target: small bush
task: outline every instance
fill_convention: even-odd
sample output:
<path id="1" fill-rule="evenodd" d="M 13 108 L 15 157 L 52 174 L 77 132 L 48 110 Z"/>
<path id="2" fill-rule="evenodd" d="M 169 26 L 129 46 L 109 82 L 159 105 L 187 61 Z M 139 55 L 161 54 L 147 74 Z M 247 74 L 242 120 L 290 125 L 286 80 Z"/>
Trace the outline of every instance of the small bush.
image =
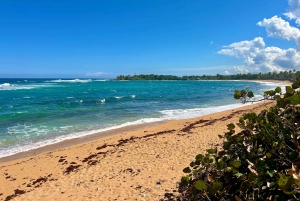
<path id="1" fill-rule="evenodd" d="M 193 162 L 183 170 L 186 176 L 182 177 L 179 189 L 181 193 L 181 200 L 234 200 L 238 201 L 245 200 L 300 200 L 300 176 L 299 172 L 300 168 L 300 132 L 299 128 L 300 112 L 300 94 L 297 90 L 300 86 L 300 75 L 296 82 L 291 86 L 286 86 L 286 93 L 282 95 L 280 87 L 265 92 L 264 98 L 276 100 L 276 105 L 266 110 L 262 110 L 259 114 L 251 113 L 243 114 L 236 125 L 243 129 L 240 133 L 235 133 L 235 124 L 229 124 L 227 128 L 229 130 L 223 135 L 218 136 L 224 139 L 223 150 L 219 151 L 216 149 L 208 149 L 205 154 L 198 154 Z M 240 91 L 235 91 L 234 97 L 245 103 L 254 96 L 252 92 L 247 89 Z"/>

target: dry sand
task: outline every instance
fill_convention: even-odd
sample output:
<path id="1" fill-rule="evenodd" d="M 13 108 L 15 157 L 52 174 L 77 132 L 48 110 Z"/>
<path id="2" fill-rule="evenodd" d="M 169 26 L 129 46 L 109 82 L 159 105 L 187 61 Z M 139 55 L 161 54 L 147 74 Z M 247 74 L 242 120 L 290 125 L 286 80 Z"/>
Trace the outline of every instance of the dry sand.
<path id="1" fill-rule="evenodd" d="M 224 134 L 227 124 L 236 123 L 241 115 L 248 112 L 258 112 L 263 109 L 270 107 L 274 102 L 266 101 L 261 103 L 249 105 L 240 108 L 212 114 L 201 117 L 190 119 L 169 121 L 161 124 L 132 131 L 126 131 L 117 135 L 109 136 L 91 141 L 34 155 L 0 163 L 0 200 L 108 200 L 142 200 L 153 201 L 164 197 L 165 193 L 171 193 L 176 194 L 177 184 L 183 175 L 182 169 L 186 167 L 197 154 L 204 153 L 207 148 L 216 147 L 221 147 L 222 141 L 218 138 L 218 134 Z"/>

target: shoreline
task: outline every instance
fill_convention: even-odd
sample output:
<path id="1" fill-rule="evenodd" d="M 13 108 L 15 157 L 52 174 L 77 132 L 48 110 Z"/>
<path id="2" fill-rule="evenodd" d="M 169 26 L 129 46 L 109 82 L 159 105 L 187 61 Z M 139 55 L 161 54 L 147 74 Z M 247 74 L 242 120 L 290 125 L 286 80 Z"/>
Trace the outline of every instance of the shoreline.
<path id="1" fill-rule="evenodd" d="M 134 131 L 143 129 L 161 124 L 162 124 L 166 121 L 161 121 L 153 122 L 140 124 L 132 125 L 101 132 L 96 133 L 80 137 L 78 137 L 70 139 L 63 140 L 63 141 L 41 147 L 36 148 L 26 151 L 21 152 L 11 155 L 3 157 L 0 158 L 0 166 L 2 162 L 7 162 L 27 157 L 33 156 L 47 152 L 51 152 L 60 149 L 66 148 L 72 146 L 78 145 L 84 143 L 90 142 L 95 140 L 108 137 L 117 135 L 121 135 L 122 133 Z"/>
<path id="2" fill-rule="evenodd" d="M 258 103 L 194 118 L 181 120 L 171 120 L 155 125 L 132 131 L 125 131 L 120 135 L 114 135 L 45 152 L 31 156 L 0 163 L 0 183 L 5 184 L 0 186 L 0 200 L 4 200 L 9 196 L 14 196 L 21 200 L 40 200 L 46 198 L 52 200 L 93 200 L 97 199 L 108 200 L 159 200 L 165 193 L 170 191 L 176 193 L 176 184 L 183 175 L 182 171 L 199 152 L 203 153 L 207 148 L 216 147 L 221 148 L 222 141 L 217 135 L 226 132 L 226 124 L 231 123 L 237 123 L 240 115 L 246 112 L 257 112 L 275 104 L 273 100 Z"/>
<path id="3" fill-rule="evenodd" d="M 98 132 L 69 139 L 65 139 L 61 141 L 35 148 L 10 155 L 2 157 L 0 157 L 0 165 L 2 162 L 6 162 L 22 158 L 36 155 L 47 152 L 53 151 L 71 146 L 80 144 L 93 141 L 99 139 L 117 135 L 117 136 L 121 136 L 123 133 L 137 131 L 141 130 L 158 125 L 163 124 L 170 121 L 187 121 L 192 119 L 199 118 L 221 112 L 225 112 L 231 110 L 237 109 L 254 104 L 258 104 L 260 102 L 254 102 L 245 104 L 238 103 L 220 106 L 214 107 L 219 109 L 218 112 L 203 112 L 200 110 L 207 110 L 207 108 L 203 108 L 199 109 L 203 114 L 187 118 L 171 119 L 162 119 L 157 121 L 144 123 L 134 124 L 106 130 L 104 131 Z"/>
<path id="4" fill-rule="evenodd" d="M 64 139 L 58 142 L 53 142 L 55 143 L 48 144 L 35 148 L 29 150 L 23 151 L 6 156 L 0 158 L 0 163 L 9 161 L 22 158 L 36 155 L 42 153 L 52 151 L 70 146 L 95 140 L 115 135 L 120 135 L 125 132 L 131 131 L 140 130 L 144 128 L 153 126 L 164 123 L 167 121 L 178 120 L 187 120 L 193 118 L 198 118 L 215 113 L 216 112 L 206 113 L 199 115 L 187 118 L 177 119 L 162 119 L 157 121 L 145 123 L 138 124 L 134 124 L 127 126 L 122 126 L 118 128 L 114 128 L 99 132 L 94 132 L 94 133 L 76 137 L 68 139 Z M 238 81 L 255 82 L 264 82 L 277 83 L 283 85 L 283 84 L 287 85 L 291 85 L 292 83 L 288 81 L 276 80 L 240 80 Z M 245 105 L 241 104 L 240 106 L 225 109 L 220 111 L 223 111 L 244 107 Z M 232 104 L 223 106 L 231 106 Z M 226 81 L 232 81 L 230 80 L 223 80 Z M 223 107 L 222 105 L 217 107 Z M 257 102 L 253 104 L 257 104 Z"/>

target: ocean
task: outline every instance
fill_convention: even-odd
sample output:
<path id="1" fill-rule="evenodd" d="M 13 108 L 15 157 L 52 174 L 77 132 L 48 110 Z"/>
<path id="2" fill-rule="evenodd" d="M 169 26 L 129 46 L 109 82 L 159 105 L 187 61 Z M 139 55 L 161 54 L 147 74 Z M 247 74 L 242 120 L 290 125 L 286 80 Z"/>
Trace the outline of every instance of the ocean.
<path id="1" fill-rule="evenodd" d="M 0 79 L 0 158 L 67 140 L 127 126 L 166 120 L 190 118 L 239 107 L 243 105 L 233 98 L 234 90 L 249 87 L 261 99 L 264 90 L 273 89 L 281 84 L 266 82 L 224 81 L 117 81 L 102 79 Z"/>

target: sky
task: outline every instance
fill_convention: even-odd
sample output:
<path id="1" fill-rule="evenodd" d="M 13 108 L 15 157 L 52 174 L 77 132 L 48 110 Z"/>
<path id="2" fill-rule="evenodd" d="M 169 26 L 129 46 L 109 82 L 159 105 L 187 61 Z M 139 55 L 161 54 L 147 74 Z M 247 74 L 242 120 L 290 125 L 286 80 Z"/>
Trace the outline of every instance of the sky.
<path id="1" fill-rule="evenodd" d="M 113 78 L 119 75 L 145 74 L 184 75 L 204 75 L 270 72 L 295 69 L 300 71 L 300 0 L 253 0 L 249 1 L 233 0 L 191 0 L 187 1 L 179 0 L 101 0 L 94 1 L 62 0 L 0 0 L 0 77 L 35 77 L 45 78 L 49 77 L 74 78 L 88 77 L 93 78 Z"/>

